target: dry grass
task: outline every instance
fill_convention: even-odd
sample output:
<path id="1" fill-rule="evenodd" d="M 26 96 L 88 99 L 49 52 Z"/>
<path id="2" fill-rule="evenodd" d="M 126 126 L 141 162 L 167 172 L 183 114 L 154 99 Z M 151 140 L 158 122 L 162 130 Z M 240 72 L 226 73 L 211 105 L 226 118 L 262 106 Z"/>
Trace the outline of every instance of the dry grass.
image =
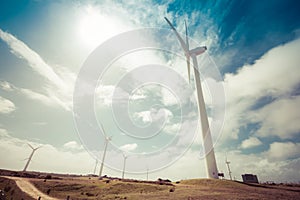
<path id="1" fill-rule="evenodd" d="M 174 183 L 170 185 L 160 185 L 160 182 L 151 182 L 131 180 L 109 179 L 98 180 L 98 177 L 77 176 L 53 174 L 51 179 L 43 179 L 48 175 L 45 173 L 36 173 L 28 175 L 36 177 L 28 179 L 41 191 L 59 199 L 65 199 L 68 195 L 70 200 L 97 199 L 105 200 L 112 199 L 120 199 L 141 200 L 145 199 L 158 200 L 165 200 L 169 199 L 180 200 L 221 199 L 231 199 L 235 200 L 242 199 L 296 199 L 300 199 L 300 185 L 292 185 L 276 184 L 272 185 L 262 184 L 247 184 L 239 182 L 226 180 L 200 179 L 183 180 L 178 183 Z M 13 181 L 0 179 L 0 189 L 5 187 L 5 185 L 13 185 L 14 193 L 19 195 L 20 198 L 12 198 L 15 199 L 21 199 L 24 194 L 18 189 Z M 25 176 L 24 174 L 15 172 L 4 171 L 3 173 L 7 174 L 11 173 L 20 176 Z M 25 197 L 24 200 L 30 199 L 30 197 Z"/>
<path id="2" fill-rule="evenodd" d="M 162 191 L 168 191 L 172 186 L 159 185 L 143 183 L 128 182 L 124 182 L 116 180 L 111 181 L 110 179 L 109 184 L 105 182 L 109 179 L 99 180 L 96 178 L 90 178 L 92 179 L 84 178 L 75 178 L 69 179 L 65 178 L 61 180 L 46 180 L 46 181 L 39 179 L 32 179 L 31 182 L 40 190 L 45 193 L 50 189 L 49 195 L 55 197 L 65 199 L 68 195 L 72 199 L 76 200 L 83 199 L 127 199 L 130 197 L 137 196 L 138 198 L 140 194 L 158 193 Z"/>
<path id="3" fill-rule="evenodd" d="M 300 186 L 294 187 L 290 187 L 278 185 L 274 186 L 268 186 L 260 184 L 246 184 L 241 182 L 225 180 L 201 179 L 192 179 L 188 180 L 181 181 L 181 185 L 183 185 L 190 189 L 183 189 L 182 192 L 187 191 L 192 199 L 201 199 L 205 198 L 210 199 L 300 199 Z"/>
<path id="4" fill-rule="evenodd" d="M 49 189 L 51 189 L 50 196 L 64 199 L 69 195 L 73 200 L 86 199 L 130 199 L 134 200 L 147 199 L 160 199 L 158 200 L 171 199 L 177 200 L 186 199 L 194 200 L 203 199 L 300 199 L 300 187 L 292 187 L 276 185 L 277 186 L 270 186 L 255 184 L 251 184 L 251 185 L 233 181 L 223 180 L 199 179 L 185 180 L 173 186 L 159 185 L 155 184 L 132 182 L 125 182 L 118 180 L 113 180 L 106 184 L 106 180 L 99 180 L 95 178 L 90 179 L 86 178 L 75 178 L 71 179 L 65 178 L 61 180 L 48 180 L 45 182 L 42 180 L 33 179 L 32 181 L 41 191 L 45 192 Z M 175 190 L 170 193 L 170 189 Z"/>

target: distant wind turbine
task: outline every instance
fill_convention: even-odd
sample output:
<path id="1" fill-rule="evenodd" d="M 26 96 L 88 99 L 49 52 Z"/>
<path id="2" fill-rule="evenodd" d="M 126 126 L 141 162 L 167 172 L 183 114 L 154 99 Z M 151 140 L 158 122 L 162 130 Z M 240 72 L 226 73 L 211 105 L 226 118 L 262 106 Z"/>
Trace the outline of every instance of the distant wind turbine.
<path id="1" fill-rule="evenodd" d="M 35 148 L 28 143 L 27 142 L 28 146 L 32 149 L 32 151 L 24 168 L 23 171 L 24 173 L 26 171 L 28 167 L 35 152 L 37 150 L 42 147 L 40 146 L 36 148 Z"/>
<path id="2" fill-rule="evenodd" d="M 192 58 L 193 62 L 194 73 L 197 93 L 198 101 L 198 108 L 200 115 L 201 122 L 202 128 L 202 136 L 203 142 L 206 161 L 207 174 L 208 178 L 213 178 L 218 179 L 218 173 L 214 150 L 212 140 L 211 134 L 208 121 L 202 89 L 200 78 L 200 75 L 198 69 L 198 65 L 197 56 L 203 54 L 208 48 L 205 46 L 198 47 L 191 50 L 189 48 L 188 34 L 186 22 L 185 21 L 186 37 L 186 41 L 184 41 L 169 20 L 165 16 L 165 19 L 170 26 L 174 32 L 185 54 L 187 63 L 188 77 L 190 82 L 190 58 Z"/>
<path id="3" fill-rule="evenodd" d="M 98 163 L 98 159 L 96 157 L 96 161 L 94 170 L 93 174 L 96 174 L 96 171 Z"/>
<path id="4" fill-rule="evenodd" d="M 106 153 L 108 144 L 112 137 L 111 136 L 109 137 L 107 136 L 104 129 L 102 124 L 100 123 L 102 130 L 105 136 L 105 145 L 103 154 L 102 159 L 100 170 L 99 174 L 99 178 L 101 178 L 104 164 L 105 158 Z"/>
<path id="5" fill-rule="evenodd" d="M 126 153 L 124 153 L 122 154 L 124 159 L 123 166 L 122 179 L 124 179 L 125 170 L 126 162 L 126 161 L 128 157 L 129 156 L 124 154 Z"/>
<path id="6" fill-rule="evenodd" d="M 147 182 L 148 180 L 149 172 L 149 168 L 147 166 Z"/>
<path id="7" fill-rule="evenodd" d="M 229 165 L 230 163 L 227 159 L 227 153 L 226 156 L 225 162 L 227 166 L 228 172 L 230 179 L 231 181 L 232 179 L 232 174 L 231 176 L 232 173 Z"/>

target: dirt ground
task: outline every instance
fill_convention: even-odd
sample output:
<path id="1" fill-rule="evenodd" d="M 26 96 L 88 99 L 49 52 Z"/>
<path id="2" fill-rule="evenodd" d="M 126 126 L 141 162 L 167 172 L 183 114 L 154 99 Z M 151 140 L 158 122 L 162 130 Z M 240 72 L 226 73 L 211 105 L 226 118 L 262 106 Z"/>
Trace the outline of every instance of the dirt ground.
<path id="1" fill-rule="evenodd" d="M 223 199 L 231 199 L 235 200 L 242 199 L 296 199 L 300 199 L 300 185 L 284 184 L 274 184 L 270 185 L 264 184 L 247 184 L 239 182 L 226 180 L 196 179 L 179 181 L 174 183 L 161 181 L 140 181 L 128 179 L 124 180 L 117 178 L 105 178 L 99 181 L 97 177 L 57 175 L 51 177 L 39 174 L 35 172 L 35 176 L 31 178 L 26 177 L 22 177 L 22 174 L 14 174 L 20 177 L 0 177 L 0 188 L 8 199 L 29 200 L 36 199 L 40 196 L 42 200 L 44 199 L 51 200 L 59 199 L 80 200 L 99 199 L 103 200 L 108 199 L 120 199 L 141 200 L 145 199 L 154 200 L 164 200 L 171 199 L 178 200 Z"/>
<path id="2" fill-rule="evenodd" d="M 146 183 L 124 182 L 120 180 L 112 180 L 107 183 L 107 179 L 99 180 L 96 178 L 73 178 L 75 179 L 53 180 L 48 180 L 45 182 L 42 180 L 31 180 L 35 186 L 44 192 L 50 189 L 51 190 L 50 195 L 64 200 L 66 196 L 70 196 L 70 199 L 78 200 L 83 199 L 130 199 L 134 200 L 147 199 L 159 200 L 170 199 L 179 200 L 184 199 L 189 200 L 212 199 L 283 199 L 300 199 L 300 186 L 269 185 L 253 184 L 246 184 L 238 182 L 222 180 L 199 179 L 182 181 L 179 183 L 173 183 L 173 186 Z"/>
<path id="3" fill-rule="evenodd" d="M 3 177 L 12 180 L 14 180 L 17 186 L 21 191 L 34 199 L 36 199 L 40 197 L 41 199 L 54 200 L 59 200 L 56 198 L 51 197 L 37 189 L 27 178 L 13 177 Z"/>
<path id="4" fill-rule="evenodd" d="M 0 196 L 0 200 L 8 200 L 12 199 L 19 200 L 30 200 L 37 199 L 31 197 L 22 191 L 17 185 L 15 181 L 7 178 L 0 177 L 0 191 L 1 189 Z"/>

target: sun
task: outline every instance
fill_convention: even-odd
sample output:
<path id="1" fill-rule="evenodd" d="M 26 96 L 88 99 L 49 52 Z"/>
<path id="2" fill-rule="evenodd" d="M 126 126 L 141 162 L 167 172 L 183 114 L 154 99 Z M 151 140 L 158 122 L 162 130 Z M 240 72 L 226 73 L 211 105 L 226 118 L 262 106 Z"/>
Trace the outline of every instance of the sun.
<path id="1" fill-rule="evenodd" d="M 79 29 L 78 31 L 81 42 L 82 42 L 90 46 L 96 46 L 107 39 L 113 35 L 116 30 L 116 26 L 113 20 L 108 16 L 102 13 L 97 9 L 91 6 L 87 6 L 84 10 L 80 17 L 79 22 Z"/>

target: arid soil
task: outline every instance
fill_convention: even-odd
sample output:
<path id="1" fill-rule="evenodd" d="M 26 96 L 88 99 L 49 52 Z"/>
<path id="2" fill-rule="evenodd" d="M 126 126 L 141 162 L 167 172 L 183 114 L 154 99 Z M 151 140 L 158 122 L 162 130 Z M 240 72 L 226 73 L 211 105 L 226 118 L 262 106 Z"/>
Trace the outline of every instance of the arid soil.
<path id="1" fill-rule="evenodd" d="M 56 198 L 51 197 L 44 193 L 43 193 L 39 190 L 32 184 L 28 178 L 12 177 L 3 177 L 9 179 L 14 180 L 17 186 L 21 191 L 34 199 L 41 197 L 41 199 L 54 200 L 59 200 Z"/>
<path id="2" fill-rule="evenodd" d="M 0 190 L 8 189 L 7 184 L 11 187 L 9 191 L 4 194 L 10 199 L 23 199 L 25 200 L 38 199 L 39 195 L 43 199 L 50 199 L 48 200 L 59 199 L 79 200 L 88 199 L 130 199 L 134 200 L 149 199 L 155 199 L 159 200 L 170 199 L 179 200 L 183 199 L 188 200 L 213 199 L 300 199 L 300 186 L 295 184 L 247 184 L 239 182 L 226 180 L 198 179 L 185 180 L 176 182 L 169 182 L 168 180 L 146 181 L 142 181 L 127 179 L 123 179 L 106 177 L 100 180 L 96 177 L 52 174 L 39 173 L 35 172 L 32 174 L 28 175 L 15 172 L 10 174 L 19 177 L 0 177 Z M 0 175 L 9 175 L 7 171 L 3 174 L 0 170 Z"/>

